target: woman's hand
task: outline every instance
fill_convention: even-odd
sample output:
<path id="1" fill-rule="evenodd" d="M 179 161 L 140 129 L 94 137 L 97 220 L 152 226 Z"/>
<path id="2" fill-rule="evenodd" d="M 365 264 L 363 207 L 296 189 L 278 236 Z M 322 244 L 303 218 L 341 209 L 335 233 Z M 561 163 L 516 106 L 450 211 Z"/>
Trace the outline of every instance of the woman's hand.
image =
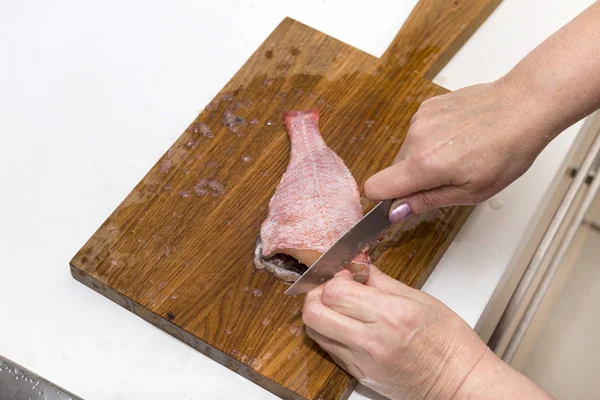
<path id="1" fill-rule="evenodd" d="M 395 164 L 370 178 L 365 185 L 365 192 L 372 200 L 403 199 L 407 205 L 396 215 L 404 216 L 443 206 L 478 203 L 493 196 L 524 173 L 547 144 L 563 130 L 600 108 L 600 57 L 597 50 L 600 46 L 600 1 L 596 1 L 577 17 L 537 47 L 515 66 L 506 76 L 495 82 L 468 87 L 424 101 L 413 118 L 407 135 Z M 393 222 L 395 213 L 389 214 Z"/>
<path id="2" fill-rule="evenodd" d="M 409 130 L 394 165 L 376 174 L 365 183 L 365 194 L 374 201 L 393 198 L 405 200 L 414 214 L 443 206 L 473 204 L 486 200 L 502 190 L 526 171 L 554 135 L 553 129 L 549 122 L 540 117 L 539 105 L 523 85 L 509 78 L 504 78 L 496 82 L 473 86 L 426 100 L 412 118 Z"/>
<path id="3" fill-rule="evenodd" d="M 391 278 L 372 266 L 370 278 L 364 285 L 354 281 L 349 271 L 343 270 L 330 280 L 307 294 L 303 311 L 303 318 L 307 332 L 339 365 L 365 385 L 392 399 L 450 399 L 457 393 L 462 383 L 477 364 L 486 354 L 495 358 L 491 352 L 463 320 L 441 303 L 427 294 L 409 287 Z"/>
<path id="4" fill-rule="evenodd" d="M 385 275 L 375 267 L 371 267 L 370 279 L 364 285 L 354 281 L 349 271 L 343 270 L 330 280 L 307 294 L 303 314 L 307 334 L 329 353 L 335 362 L 365 385 L 393 400 L 446 399 L 460 400 L 464 399 L 493 400 L 501 399 L 522 400 L 546 400 L 552 398 L 527 378 L 498 359 L 463 320 L 440 302 L 423 292 L 411 288 Z"/>

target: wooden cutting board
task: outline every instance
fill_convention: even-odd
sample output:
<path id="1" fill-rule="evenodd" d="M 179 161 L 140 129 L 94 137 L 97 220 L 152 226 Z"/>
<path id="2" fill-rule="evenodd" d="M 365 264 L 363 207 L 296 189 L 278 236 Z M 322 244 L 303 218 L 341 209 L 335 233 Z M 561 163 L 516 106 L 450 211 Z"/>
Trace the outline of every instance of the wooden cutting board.
<path id="1" fill-rule="evenodd" d="M 319 108 L 320 128 L 326 142 L 345 162 L 361 187 L 368 177 L 391 163 L 405 136 L 412 115 L 424 99 L 447 92 L 427 79 L 435 75 L 501 0 L 421 0 L 381 60 L 293 20 L 285 19 L 103 224 L 71 261 L 71 273 L 76 279 L 210 357 L 283 398 L 304 399 L 345 399 L 356 383 L 305 335 L 300 314 L 304 296 L 289 297 L 282 295 L 287 286 L 268 273 L 254 269 L 253 253 L 261 222 L 265 219 L 268 203 L 289 161 L 289 142 L 282 120 L 283 110 Z M 375 264 L 388 274 L 416 288 L 423 283 L 467 217 L 471 208 L 448 208 L 372 252 Z M 203 184 L 203 179 L 212 181 L 212 187 Z M 365 211 L 373 205 L 364 200 Z"/>

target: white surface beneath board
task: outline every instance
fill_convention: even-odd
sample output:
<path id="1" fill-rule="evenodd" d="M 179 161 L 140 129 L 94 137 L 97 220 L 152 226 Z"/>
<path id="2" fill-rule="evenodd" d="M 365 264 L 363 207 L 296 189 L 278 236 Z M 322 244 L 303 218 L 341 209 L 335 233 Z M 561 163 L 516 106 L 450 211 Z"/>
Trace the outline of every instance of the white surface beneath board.
<path id="1" fill-rule="evenodd" d="M 375 55 L 381 55 L 412 8 L 414 1 L 381 0 L 368 2 L 335 0 L 289 1 L 110 1 L 101 2 L 4 0 L 0 5 L 0 143 L 3 152 L 0 179 L 2 183 L 0 237 L 0 294 L 0 353 L 86 399 L 266 399 L 275 397 L 71 279 L 67 262 L 194 118 L 285 16 L 290 16 Z M 526 228 L 527 220 L 539 203 L 577 131 L 573 130 L 547 149 L 530 173 L 500 196 L 505 205 L 501 210 L 492 210 L 485 204 L 477 209 L 424 288 L 441 299 L 474 326 L 494 292 Z M 436 80 L 451 89 L 500 77 L 526 52 L 592 1 L 532 1 L 506 0 Z"/>

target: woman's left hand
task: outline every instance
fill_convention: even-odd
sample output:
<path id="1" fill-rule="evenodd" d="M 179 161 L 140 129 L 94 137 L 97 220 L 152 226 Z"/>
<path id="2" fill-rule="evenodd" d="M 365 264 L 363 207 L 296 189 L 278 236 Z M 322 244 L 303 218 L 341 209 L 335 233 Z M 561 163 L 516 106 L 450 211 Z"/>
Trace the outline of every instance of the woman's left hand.
<path id="1" fill-rule="evenodd" d="M 467 324 L 443 304 L 425 293 L 411 288 L 384 274 L 373 266 L 369 280 L 364 284 L 356 283 L 348 271 L 343 270 L 330 280 L 307 294 L 303 311 L 303 318 L 308 335 L 330 354 L 334 361 L 365 385 L 392 399 L 452 398 L 472 370 L 483 357 L 491 352 Z"/>

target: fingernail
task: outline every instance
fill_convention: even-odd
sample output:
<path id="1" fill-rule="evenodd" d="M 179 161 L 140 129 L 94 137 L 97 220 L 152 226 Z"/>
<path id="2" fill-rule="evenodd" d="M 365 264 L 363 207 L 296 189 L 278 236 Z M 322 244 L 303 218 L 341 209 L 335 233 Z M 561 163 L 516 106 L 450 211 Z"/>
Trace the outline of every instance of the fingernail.
<path id="1" fill-rule="evenodd" d="M 390 221 L 394 224 L 398 223 L 407 218 L 412 214 L 412 211 L 409 205 L 405 203 L 399 205 L 392 210 L 391 210 L 389 215 L 390 217 Z"/>

